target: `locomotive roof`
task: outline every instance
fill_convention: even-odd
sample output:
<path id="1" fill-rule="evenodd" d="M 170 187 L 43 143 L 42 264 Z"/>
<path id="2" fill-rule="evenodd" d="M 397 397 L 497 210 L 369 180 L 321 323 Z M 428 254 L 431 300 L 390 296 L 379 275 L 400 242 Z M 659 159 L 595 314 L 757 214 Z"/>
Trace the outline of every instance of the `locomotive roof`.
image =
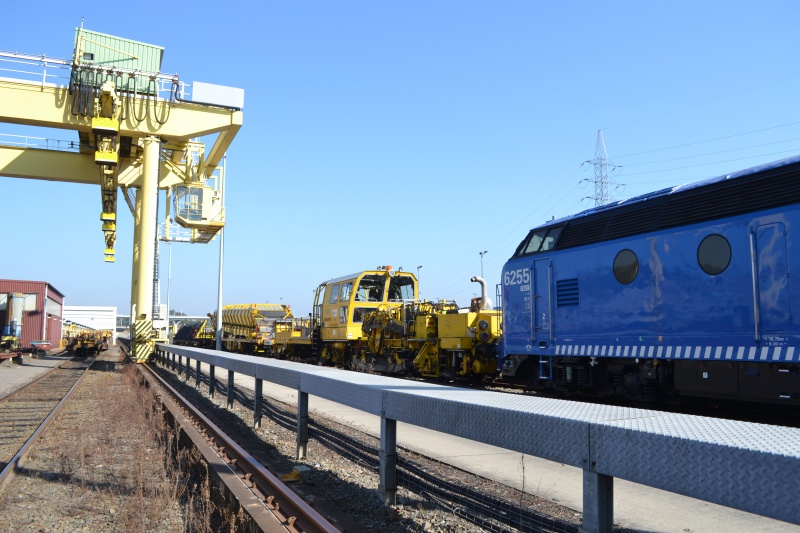
<path id="1" fill-rule="evenodd" d="M 579 213 L 545 223 L 533 230 L 563 225 L 563 230 L 555 246 L 556 250 L 619 238 L 662 229 L 681 226 L 800 202 L 800 155 L 692 183 L 664 189 L 605 205 L 592 208 Z"/>
<path id="2" fill-rule="evenodd" d="M 800 156 L 793 156 L 784 159 L 756 166 L 726 174 L 694 182 L 647 193 L 624 200 L 594 207 L 578 213 L 553 220 L 541 225 L 542 227 L 560 224 L 570 220 L 589 216 L 593 214 L 615 209 L 621 207 L 639 203 L 654 199 L 686 192 L 702 187 L 706 187 L 726 181 L 757 175 L 770 170 L 791 166 L 796 166 L 800 171 Z"/>

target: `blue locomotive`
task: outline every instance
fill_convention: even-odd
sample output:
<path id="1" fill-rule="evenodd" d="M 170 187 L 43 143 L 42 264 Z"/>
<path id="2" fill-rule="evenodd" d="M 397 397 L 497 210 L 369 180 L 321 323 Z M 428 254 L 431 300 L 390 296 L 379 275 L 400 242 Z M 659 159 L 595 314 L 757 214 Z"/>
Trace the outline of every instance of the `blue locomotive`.
<path id="1" fill-rule="evenodd" d="M 626 397 L 643 402 L 675 397 L 707 397 L 800 404 L 800 319 L 792 315 L 800 310 L 800 258 L 792 237 L 800 228 L 800 157 L 793 157 L 693 184 L 666 189 L 549 222 L 530 231 L 503 268 L 503 359 L 500 365 L 504 380 L 524 382 L 536 389 Z"/>

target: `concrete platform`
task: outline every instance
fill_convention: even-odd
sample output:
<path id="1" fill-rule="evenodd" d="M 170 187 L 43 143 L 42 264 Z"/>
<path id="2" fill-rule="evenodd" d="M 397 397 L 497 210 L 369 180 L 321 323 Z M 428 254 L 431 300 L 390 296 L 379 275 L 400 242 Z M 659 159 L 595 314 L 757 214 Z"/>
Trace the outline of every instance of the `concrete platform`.
<path id="1" fill-rule="evenodd" d="M 572 509 L 581 510 L 583 505 L 583 477 L 580 469 L 398 422 L 397 437 L 399 446 L 476 474 L 558 503 Z M 800 526 L 790 524 L 622 480 L 614 479 L 614 522 L 627 528 L 645 532 L 688 533 L 756 531 L 766 533 L 800 533 Z M 323 416 L 378 437 L 380 433 L 380 418 L 337 403 L 309 396 L 309 414 Z M 297 391 L 264 381 L 263 388 L 265 400 L 272 398 L 291 405 L 297 405 Z M 252 391 L 255 386 L 253 377 L 235 374 L 236 387 Z M 227 382 L 227 372 L 217 370 L 217 378 L 223 385 Z M 201 367 L 203 374 L 208 375 L 208 367 L 204 363 Z"/>
<path id="2" fill-rule="evenodd" d="M 59 349 L 34 356 L 28 353 L 22 355 L 22 364 L 18 364 L 9 359 L 0 364 L 0 398 L 5 396 L 31 382 L 50 371 L 64 362 L 70 360 L 72 355 L 67 354 L 59 355 L 63 352 Z"/>

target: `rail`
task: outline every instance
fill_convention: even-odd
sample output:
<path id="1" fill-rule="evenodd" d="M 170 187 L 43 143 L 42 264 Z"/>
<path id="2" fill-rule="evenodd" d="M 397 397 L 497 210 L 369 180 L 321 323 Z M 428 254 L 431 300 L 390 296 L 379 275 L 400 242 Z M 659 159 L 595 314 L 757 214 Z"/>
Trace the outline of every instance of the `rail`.
<path id="1" fill-rule="evenodd" d="M 57 416 L 60 412 L 73 393 L 77 388 L 93 363 L 93 359 L 92 362 L 82 368 L 76 369 L 81 371 L 80 375 L 73 382 L 63 396 L 47 415 L 34 432 L 26 439 L 24 443 L 16 453 L 0 472 L 0 489 L 13 479 L 18 469 L 34 445 L 53 423 Z M 46 379 L 53 378 L 50 372 L 19 389 L 3 397 L 3 399 L 9 399 L 15 396 L 23 394 L 26 389 L 28 389 L 37 382 L 42 382 Z M 25 415 L 29 418 L 35 415 L 35 411 L 28 411 Z"/>
<path id="2" fill-rule="evenodd" d="M 256 412 L 261 411 L 261 382 L 267 381 L 298 390 L 298 458 L 306 455 L 309 393 L 381 417 L 380 488 L 387 503 L 394 503 L 396 488 L 396 422 L 398 421 L 574 466 L 583 469 L 583 529 L 588 532 L 605 532 L 613 529 L 613 478 L 617 478 L 800 525 L 800 429 L 741 422 L 615 406 L 606 406 L 527 396 L 512 396 L 495 392 L 458 389 L 427 383 L 414 384 L 393 378 L 195 348 L 158 344 L 155 357 L 162 358 L 202 362 L 210 365 L 210 390 L 215 387 L 215 367 L 227 369 L 229 385 L 235 372 L 255 378 Z"/>
<path id="3" fill-rule="evenodd" d="M 337 529 L 329 523 L 315 510 L 216 426 L 147 365 L 140 365 L 139 369 L 150 386 L 162 390 L 162 400 L 182 429 L 204 456 L 210 467 L 220 478 L 250 516 L 259 531 L 268 532 L 273 531 L 338 533 Z M 256 502 L 263 502 L 264 508 L 260 508 Z M 214 443 L 213 448 L 208 442 Z"/>

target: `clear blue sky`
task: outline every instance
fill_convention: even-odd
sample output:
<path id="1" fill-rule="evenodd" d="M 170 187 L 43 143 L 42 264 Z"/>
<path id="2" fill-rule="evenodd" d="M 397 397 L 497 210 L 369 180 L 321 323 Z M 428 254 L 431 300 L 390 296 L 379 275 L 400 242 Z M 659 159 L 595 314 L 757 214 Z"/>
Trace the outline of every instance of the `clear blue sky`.
<path id="1" fill-rule="evenodd" d="M 336 1 L 161 4 L 133 9 L 76 9 L 76 3 L 52 3 L 45 14 L 17 1 L 4 6 L 0 49 L 70 59 L 75 29 L 85 16 L 85 28 L 165 47 L 162 71 L 177 74 L 186 82 L 200 81 L 245 88 L 244 125 L 228 153 L 227 213 L 224 303 L 284 302 L 300 313 L 310 312 L 314 288 L 323 280 L 386 264 L 414 271 L 420 264 L 423 297 L 454 299 L 465 306 L 477 288 L 468 278 L 480 274 L 480 251 L 486 250 L 483 269 L 493 292 L 504 263 L 531 226 L 591 207 L 593 167 L 580 164 L 594 158 L 597 130 L 603 129 L 609 160 L 620 166 L 611 177 L 625 186 L 611 192 L 617 200 L 795 155 L 800 147 L 798 5 L 795 1 L 624 2 L 440 1 Z M 116 264 L 103 263 L 99 187 L 0 178 L 3 229 L 0 250 L 0 277 L 47 281 L 66 294 L 68 305 L 118 305 L 121 315 L 129 311 L 132 218 L 121 200 Z M 207 245 L 173 244 L 171 307 L 203 315 L 216 306 L 218 243 Z M 166 248 L 162 248 L 162 300 L 166 299 Z M 76 141 L 75 132 L 59 131 L 43 135 Z M 20 131 L 0 123 L 0 134 Z"/>

